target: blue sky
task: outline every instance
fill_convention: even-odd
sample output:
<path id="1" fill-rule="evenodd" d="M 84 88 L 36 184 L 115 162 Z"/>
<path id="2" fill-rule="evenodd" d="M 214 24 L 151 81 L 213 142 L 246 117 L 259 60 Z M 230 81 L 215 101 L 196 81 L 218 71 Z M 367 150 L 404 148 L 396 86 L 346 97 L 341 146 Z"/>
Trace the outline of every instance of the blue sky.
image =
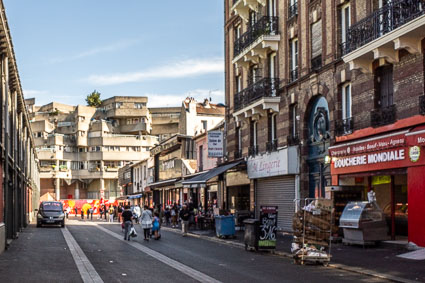
<path id="1" fill-rule="evenodd" d="M 192 96 L 200 100 L 211 95 L 213 103 L 224 102 L 224 71 L 223 0 L 158 0 L 154 1 L 138 0 L 3 0 L 10 28 L 25 98 L 35 97 L 37 106 L 54 101 L 73 105 L 85 103 L 85 97 L 95 89 L 102 93 L 102 99 L 114 96 L 149 96 L 149 107 L 168 106 L 179 106 L 186 96 Z"/>

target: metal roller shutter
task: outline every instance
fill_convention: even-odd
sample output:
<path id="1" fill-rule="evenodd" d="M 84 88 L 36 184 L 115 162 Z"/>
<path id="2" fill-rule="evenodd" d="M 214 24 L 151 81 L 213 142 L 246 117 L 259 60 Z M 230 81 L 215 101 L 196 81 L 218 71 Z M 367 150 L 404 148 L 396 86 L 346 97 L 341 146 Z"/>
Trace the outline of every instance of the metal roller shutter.
<path id="1" fill-rule="evenodd" d="M 257 179 L 256 194 L 256 215 L 258 219 L 259 217 L 260 206 L 270 205 L 271 206 L 278 206 L 278 230 L 292 232 L 292 219 L 295 209 L 294 210 L 295 188 L 295 178 L 292 176 L 286 176 L 284 177 L 280 177 L 261 179 Z"/>

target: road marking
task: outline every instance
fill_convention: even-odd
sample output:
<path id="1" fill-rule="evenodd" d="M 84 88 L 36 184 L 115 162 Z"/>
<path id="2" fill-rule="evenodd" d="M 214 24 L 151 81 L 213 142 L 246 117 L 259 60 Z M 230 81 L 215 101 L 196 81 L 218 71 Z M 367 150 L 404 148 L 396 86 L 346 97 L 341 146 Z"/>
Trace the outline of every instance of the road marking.
<path id="1" fill-rule="evenodd" d="M 103 281 L 90 262 L 80 247 L 67 228 L 61 229 L 61 230 L 71 253 L 76 264 L 82 279 L 84 283 L 92 282 L 103 283 Z"/>
<path id="2" fill-rule="evenodd" d="M 220 283 L 221 282 L 209 276 L 190 267 L 168 257 L 158 252 L 144 246 L 139 243 L 130 241 L 123 241 L 124 242 L 130 245 L 136 249 L 154 258 L 183 273 L 200 282 Z M 114 237 L 121 241 L 122 239 L 122 235 L 111 231 L 103 227 L 98 225 L 96 222 L 91 225 L 96 225 L 97 228 Z"/>

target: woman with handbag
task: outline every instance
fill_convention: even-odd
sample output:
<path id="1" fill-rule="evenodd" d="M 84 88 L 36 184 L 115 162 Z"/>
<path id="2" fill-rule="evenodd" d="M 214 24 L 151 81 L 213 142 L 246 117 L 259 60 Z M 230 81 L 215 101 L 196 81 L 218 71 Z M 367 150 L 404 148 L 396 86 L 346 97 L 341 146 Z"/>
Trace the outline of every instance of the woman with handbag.
<path id="1" fill-rule="evenodd" d="M 150 230 L 152 227 L 152 212 L 149 210 L 147 205 L 145 205 L 141 217 L 141 225 L 144 232 L 144 240 L 149 241 L 150 234 Z"/>

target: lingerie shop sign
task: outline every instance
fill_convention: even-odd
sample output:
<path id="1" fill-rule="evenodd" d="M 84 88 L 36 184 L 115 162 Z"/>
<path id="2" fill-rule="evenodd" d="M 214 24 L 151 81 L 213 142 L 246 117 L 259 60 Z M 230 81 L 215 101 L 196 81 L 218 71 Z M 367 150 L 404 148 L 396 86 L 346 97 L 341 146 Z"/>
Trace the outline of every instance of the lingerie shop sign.
<path id="1" fill-rule="evenodd" d="M 288 153 L 287 148 L 279 151 L 265 154 L 249 158 L 247 162 L 247 166 L 248 176 L 250 179 L 257 178 L 261 178 L 281 175 L 288 174 Z"/>

